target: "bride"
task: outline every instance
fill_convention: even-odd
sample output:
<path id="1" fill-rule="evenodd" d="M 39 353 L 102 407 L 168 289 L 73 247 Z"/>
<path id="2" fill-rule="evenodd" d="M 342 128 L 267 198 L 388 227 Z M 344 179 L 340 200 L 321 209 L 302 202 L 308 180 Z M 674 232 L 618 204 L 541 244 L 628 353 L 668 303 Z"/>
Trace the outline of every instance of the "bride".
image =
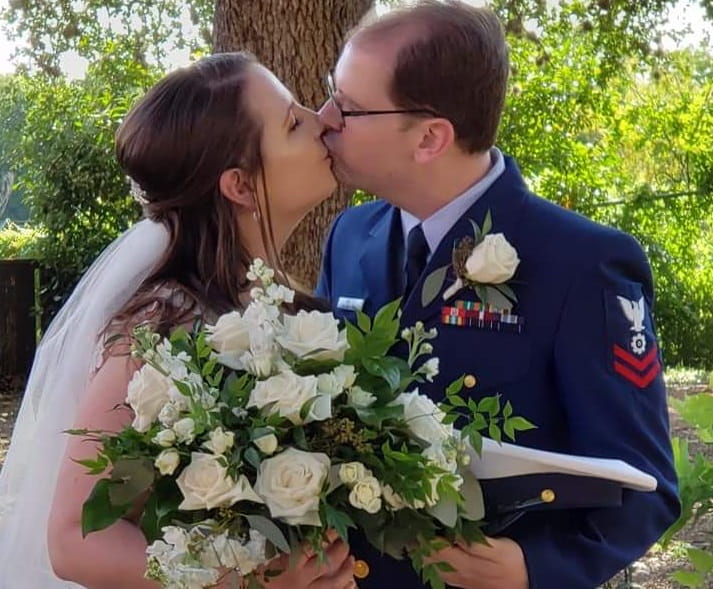
<path id="1" fill-rule="evenodd" d="M 212 55 L 165 77 L 131 110 L 117 133 L 116 152 L 120 166 L 132 180 L 147 217 L 114 242 L 91 267 L 40 343 L 0 482 L 0 588 L 5 589 L 55 589 L 69 587 L 149 589 L 158 585 L 144 578 L 146 540 L 131 516 L 83 539 L 80 522 L 83 503 L 96 481 L 75 461 L 95 456 L 96 444 L 60 432 L 71 427 L 117 432 L 133 420 L 129 409 L 116 408 L 125 401 L 128 383 L 139 365 L 129 356 L 126 337 L 137 323 L 148 322 L 164 335 L 177 327 L 245 305 L 250 286 L 245 274 L 252 258 L 261 257 L 279 270 L 279 251 L 302 217 L 336 189 L 326 150 L 320 139 L 323 129 L 314 113 L 300 105 L 274 75 L 245 53 Z M 271 588 L 339 589 L 355 586 L 348 546 L 331 535 L 327 563 L 322 565 L 305 549 L 289 567 L 286 556 L 269 567 L 284 570 L 266 584 Z M 304 293 L 295 299 L 295 308 L 310 308 L 319 304 Z M 235 579 L 225 579 L 224 587 L 234 586 Z"/>

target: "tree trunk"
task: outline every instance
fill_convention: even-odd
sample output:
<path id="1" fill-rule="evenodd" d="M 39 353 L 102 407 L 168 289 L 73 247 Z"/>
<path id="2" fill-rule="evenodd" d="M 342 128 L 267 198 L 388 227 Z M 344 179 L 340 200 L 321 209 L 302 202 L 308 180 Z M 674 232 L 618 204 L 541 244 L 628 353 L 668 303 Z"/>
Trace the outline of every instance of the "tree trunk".
<path id="1" fill-rule="evenodd" d="M 317 109 L 326 98 L 324 83 L 325 74 L 334 67 L 344 36 L 374 4 L 374 0 L 216 0 L 213 35 L 215 52 L 249 50 L 278 76 L 303 104 Z M 307 216 L 288 243 L 282 256 L 288 272 L 306 286 L 314 287 L 318 274 L 323 240 L 332 221 L 348 204 L 350 193 L 341 188 L 336 194 Z"/>

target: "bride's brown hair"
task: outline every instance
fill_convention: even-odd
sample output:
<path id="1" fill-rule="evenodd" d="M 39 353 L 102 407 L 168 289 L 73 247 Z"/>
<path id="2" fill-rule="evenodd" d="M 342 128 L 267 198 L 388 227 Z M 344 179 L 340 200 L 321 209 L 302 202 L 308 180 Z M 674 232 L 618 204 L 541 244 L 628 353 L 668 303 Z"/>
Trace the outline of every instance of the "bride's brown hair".
<path id="1" fill-rule="evenodd" d="M 172 72 L 151 88 L 126 116 L 116 134 L 116 156 L 123 171 L 141 188 L 145 216 L 166 226 L 170 235 L 169 246 L 154 271 L 114 320 L 127 326 L 152 304 L 151 321 L 163 332 L 186 320 L 196 309 L 219 314 L 239 307 L 249 284 L 246 275 L 251 260 L 240 239 L 238 220 L 239 207 L 221 194 L 218 181 L 225 170 L 239 168 L 266 188 L 261 150 L 262 124 L 249 110 L 245 101 L 248 72 L 258 62 L 250 53 L 236 52 L 208 56 L 187 67 Z M 256 194 L 256 216 L 270 264 L 284 278 L 274 240 L 267 195 L 263 211 Z M 157 296 L 157 288 L 170 284 L 174 297 Z M 309 305 L 304 296 L 295 303 Z"/>

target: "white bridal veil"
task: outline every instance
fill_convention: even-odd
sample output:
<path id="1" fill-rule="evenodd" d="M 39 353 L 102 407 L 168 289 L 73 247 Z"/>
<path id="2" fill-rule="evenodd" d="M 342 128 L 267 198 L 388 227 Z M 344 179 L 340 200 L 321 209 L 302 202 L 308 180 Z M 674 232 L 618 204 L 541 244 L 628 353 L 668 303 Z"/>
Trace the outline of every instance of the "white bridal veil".
<path id="1" fill-rule="evenodd" d="M 46 536 L 48 515 L 60 462 L 66 446 L 67 435 L 61 432 L 73 426 L 78 405 L 97 360 L 98 338 L 112 316 L 126 304 L 166 251 L 169 239 L 164 225 L 143 219 L 111 244 L 88 270 L 67 302 L 50 325 L 38 348 L 15 426 L 10 447 L 0 474 L 0 589 L 58 589 L 79 586 L 59 580 L 53 575 L 48 556 Z"/>

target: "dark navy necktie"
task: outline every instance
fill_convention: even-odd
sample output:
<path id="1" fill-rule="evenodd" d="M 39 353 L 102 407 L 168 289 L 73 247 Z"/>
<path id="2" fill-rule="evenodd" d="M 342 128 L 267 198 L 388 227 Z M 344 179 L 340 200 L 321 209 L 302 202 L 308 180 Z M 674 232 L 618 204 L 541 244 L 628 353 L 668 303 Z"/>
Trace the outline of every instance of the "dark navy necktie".
<path id="1" fill-rule="evenodd" d="M 408 298 L 416 283 L 426 267 L 429 251 L 429 247 L 420 223 L 410 230 L 407 240 L 406 253 L 406 262 L 405 266 L 406 272 L 406 285 L 404 293 L 404 301 Z"/>

